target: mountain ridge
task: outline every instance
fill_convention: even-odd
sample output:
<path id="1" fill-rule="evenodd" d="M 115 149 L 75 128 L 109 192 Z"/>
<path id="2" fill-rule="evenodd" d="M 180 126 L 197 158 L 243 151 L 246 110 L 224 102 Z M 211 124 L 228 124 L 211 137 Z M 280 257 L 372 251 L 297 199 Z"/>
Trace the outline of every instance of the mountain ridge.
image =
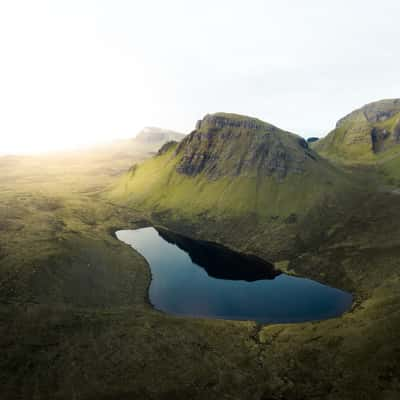
<path id="1" fill-rule="evenodd" d="M 353 162 L 362 162 L 375 161 L 386 156 L 391 151 L 400 151 L 400 147 L 396 150 L 396 145 L 400 144 L 400 99 L 386 99 L 367 104 L 362 107 L 355 110 L 338 120 L 335 129 L 331 131 L 328 135 L 315 143 L 313 147 L 316 151 L 328 158 Z"/>
<path id="2" fill-rule="evenodd" d="M 301 173 L 304 169 L 304 164 L 307 157 L 315 160 L 315 156 L 304 139 L 298 136 L 280 129 L 272 125 L 257 119 L 236 114 L 218 113 L 212 115 L 208 114 L 201 120 L 196 123 L 196 129 L 180 142 L 175 152 L 176 156 L 183 156 L 177 167 L 177 172 L 190 176 L 195 176 L 203 172 L 212 179 L 228 175 L 238 176 L 243 175 L 254 175 L 261 173 L 268 175 L 274 175 L 281 179 L 285 177 L 289 172 Z"/>
<path id="3" fill-rule="evenodd" d="M 121 201 L 149 211 L 154 214 L 167 212 L 173 220 L 185 219 L 193 222 L 207 218 L 222 220 L 246 218 L 250 215 L 259 220 L 272 221 L 295 221 L 329 196 L 334 194 L 349 186 L 350 181 L 347 175 L 314 152 L 301 137 L 258 120 L 234 114 L 231 119 L 225 112 L 222 118 L 225 122 L 221 124 L 221 113 L 212 116 L 208 115 L 201 122 L 196 124 L 196 128 L 179 143 L 171 143 L 155 157 L 135 166 L 129 173 L 125 174 L 111 192 L 112 197 Z"/>

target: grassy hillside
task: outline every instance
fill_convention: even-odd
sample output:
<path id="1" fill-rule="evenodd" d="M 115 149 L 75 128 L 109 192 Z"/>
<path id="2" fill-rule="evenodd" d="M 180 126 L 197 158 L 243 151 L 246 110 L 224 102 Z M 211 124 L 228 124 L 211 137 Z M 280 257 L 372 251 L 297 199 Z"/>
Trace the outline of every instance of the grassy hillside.
<path id="1" fill-rule="evenodd" d="M 96 192 L 77 193 L 69 190 L 61 180 L 51 184 L 48 191 L 25 177 L 22 181 L 11 183 L 0 191 L 0 378 L 0 397 L 5 400 L 27 399 L 62 400 L 195 399 L 299 400 L 304 399 L 355 400 L 396 399 L 400 391 L 399 382 L 398 332 L 400 328 L 399 258 L 400 238 L 399 226 L 400 210 L 397 195 L 390 193 L 360 193 L 354 203 L 328 203 L 313 216 L 309 215 L 302 228 L 309 232 L 328 221 L 329 226 L 324 235 L 315 235 L 312 245 L 299 251 L 288 260 L 288 268 L 300 274 L 352 291 L 356 299 L 355 309 L 339 318 L 311 323 L 260 326 L 252 322 L 237 322 L 173 317 L 154 310 L 146 299 L 151 273 L 145 260 L 131 248 L 116 240 L 112 233 L 117 229 L 142 227 L 144 215 L 131 208 L 111 203 Z M 247 230 L 254 221 L 249 215 L 247 224 L 236 225 L 224 239 L 226 245 L 261 255 L 272 245 L 268 237 L 247 235 Z M 207 230 L 225 230 L 225 224 L 203 224 Z M 233 233 L 241 237 L 234 243 Z M 281 245 L 288 239 L 285 235 L 280 241 Z M 40 182 L 47 182 L 45 174 Z"/>
<path id="2" fill-rule="evenodd" d="M 393 100 L 384 100 L 369 104 L 355 111 L 338 121 L 335 129 L 324 138 L 312 144 L 313 149 L 322 156 L 339 164 L 354 165 L 370 165 L 380 172 L 381 182 L 385 185 L 400 187 L 400 99 Z"/>
<path id="3" fill-rule="evenodd" d="M 400 131 L 400 100 L 396 99 L 392 100 L 384 100 L 369 104 L 355 111 L 338 121 L 335 129 L 324 138 L 316 142 L 313 147 L 317 152 L 326 157 L 331 159 L 349 162 L 375 162 L 388 157 L 390 152 L 396 151 L 400 154 L 400 149 L 396 149 L 400 143 L 399 139 Z"/>
<path id="4" fill-rule="evenodd" d="M 332 166 L 307 147 L 300 137 L 280 130 L 261 121 L 241 116 L 226 114 L 216 114 L 226 122 L 216 127 L 214 122 L 206 119 L 200 122 L 201 126 L 178 145 L 174 145 L 165 152 L 133 168 L 121 180 L 112 192 L 113 197 L 154 212 L 170 211 L 177 216 L 187 218 L 194 218 L 207 216 L 224 218 L 254 215 L 261 219 L 276 218 L 286 218 L 293 214 L 303 215 L 325 197 L 350 186 L 350 179 L 344 172 Z M 240 127 L 240 120 L 248 125 Z"/>
<path id="5" fill-rule="evenodd" d="M 260 158 L 257 152 L 242 153 L 243 139 L 249 140 L 240 127 L 232 133 L 241 137 L 240 149 L 222 145 L 216 149 L 233 168 L 233 173 L 214 167 L 215 153 L 206 147 L 199 153 L 188 145 L 177 158 L 178 145 L 167 145 L 159 156 L 131 170 L 114 189 L 121 202 L 110 201 L 102 191 L 88 187 L 86 177 L 81 187 L 73 183 L 82 179 L 79 170 L 71 169 L 67 175 L 49 174 L 45 164 L 33 172 L 23 164 L 7 164 L 1 177 L 0 202 L 0 398 L 6 400 L 38 399 L 43 400 L 217 399 L 286 400 L 396 400 L 400 392 L 399 376 L 400 366 L 398 335 L 400 324 L 399 262 L 400 258 L 400 206 L 398 194 L 373 190 L 374 170 L 352 169 L 350 177 L 310 152 L 316 159 L 301 156 L 308 150 L 299 145 L 298 136 L 288 135 L 286 148 L 293 146 L 296 151 L 282 152 L 281 141 L 272 140 L 273 158 Z M 170 205 L 176 208 L 184 198 L 186 216 L 195 215 L 197 222 L 190 233 L 269 259 L 272 249 L 291 248 L 281 264 L 294 273 L 315 279 L 352 292 L 356 300 L 353 309 L 339 318 L 318 322 L 277 325 L 258 325 L 254 322 L 179 318 L 155 311 L 148 302 L 147 291 L 151 277 L 149 267 L 141 255 L 114 237 L 115 230 L 143 227 L 154 209 L 164 210 L 166 198 L 175 195 L 169 181 L 173 180 L 194 193 L 187 197 L 180 191 Z M 285 194 L 268 197 L 274 213 L 286 214 L 293 210 L 303 214 L 277 218 L 253 202 L 256 171 L 262 172 L 261 192 Z M 285 196 L 295 196 L 290 185 L 312 192 L 311 200 L 288 201 Z M 207 130 L 184 140 L 200 140 L 203 134 L 216 141 L 221 131 L 211 132 Z M 232 160 L 228 155 L 234 150 L 251 157 Z M 313 181 L 317 187 L 332 188 L 332 197 L 311 186 Z M 223 215 L 223 219 L 200 214 L 209 195 L 206 214 Z M 97 186 L 104 187 L 110 180 L 96 175 Z M 207 154 L 211 162 L 203 163 L 200 154 Z M 150 195 L 157 186 L 160 190 L 154 200 Z M 335 181 L 325 186 L 325 174 Z M 232 135 L 231 129 L 222 129 L 223 135 Z M 136 210 L 131 204 L 142 204 L 143 210 Z M 220 192 L 221 186 L 230 192 L 229 196 Z M 319 204 L 313 203 L 320 195 L 324 200 Z M 132 182 L 142 191 L 133 191 Z M 355 188 L 348 197 L 348 186 Z M 277 156 L 280 162 L 270 164 Z M 237 164 L 240 159 L 252 161 Z M 303 176 L 307 186 L 300 185 Z M 261 144 L 253 137 L 252 144 Z M 181 220 L 177 227 L 184 230 Z M 237 206 L 230 196 L 236 196 Z M 249 209 L 255 206 L 256 215 Z"/>

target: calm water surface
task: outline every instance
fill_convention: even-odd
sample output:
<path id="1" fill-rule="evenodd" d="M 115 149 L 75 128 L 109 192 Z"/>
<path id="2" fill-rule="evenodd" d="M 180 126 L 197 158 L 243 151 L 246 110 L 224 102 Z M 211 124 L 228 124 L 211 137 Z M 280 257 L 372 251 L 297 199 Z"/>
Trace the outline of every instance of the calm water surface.
<path id="1" fill-rule="evenodd" d="M 124 230 L 116 232 L 118 239 L 130 245 L 145 257 L 151 268 L 152 278 L 149 290 L 149 298 L 154 307 L 162 311 L 176 315 L 244 320 L 254 320 L 265 323 L 298 322 L 331 318 L 340 315 L 352 306 L 352 294 L 307 279 L 295 277 L 274 271 L 272 265 L 256 257 L 244 255 L 212 243 L 193 240 L 167 231 L 149 227 L 135 230 Z"/>

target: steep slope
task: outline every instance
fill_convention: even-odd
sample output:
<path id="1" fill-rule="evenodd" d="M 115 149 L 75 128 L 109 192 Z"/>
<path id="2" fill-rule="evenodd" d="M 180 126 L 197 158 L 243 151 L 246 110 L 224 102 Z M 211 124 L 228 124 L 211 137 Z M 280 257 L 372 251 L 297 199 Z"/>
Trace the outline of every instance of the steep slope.
<path id="1" fill-rule="evenodd" d="M 155 157 L 139 165 L 134 166 L 113 191 L 113 196 L 136 206 L 158 213 L 168 213 L 170 219 L 186 218 L 191 220 L 209 218 L 220 218 L 224 219 L 254 216 L 257 220 L 266 219 L 271 221 L 287 219 L 296 220 L 299 216 L 304 215 L 325 197 L 340 190 L 349 183 L 348 177 L 316 154 L 301 137 L 281 130 L 274 126 L 254 118 L 233 114 L 218 113 L 213 115 L 208 115 L 196 124 L 196 129 L 178 144 L 170 143 Z"/>
<path id="2" fill-rule="evenodd" d="M 396 153 L 400 153 L 400 99 L 388 99 L 368 104 L 354 111 L 337 122 L 335 129 L 324 138 L 315 143 L 314 149 L 326 157 L 339 160 L 343 160 L 351 162 L 367 162 L 374 161 L 390 157 Z"/>

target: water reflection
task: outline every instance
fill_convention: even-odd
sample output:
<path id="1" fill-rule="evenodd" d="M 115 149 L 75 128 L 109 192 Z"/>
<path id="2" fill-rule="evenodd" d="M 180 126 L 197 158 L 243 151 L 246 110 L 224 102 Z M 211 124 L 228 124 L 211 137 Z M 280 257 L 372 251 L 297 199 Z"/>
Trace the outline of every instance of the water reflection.
<path id="1" fill-rule="evenodd" d="M 246 255 L 238 253 L 220 245 L 208 242 L 193 240 L 166 230 L 158 228 L 158 232 L 161 237 L 170 243 L 174 244 L 187 253 L 194 264 L 204 269 L 210 277 L 227 280 L 240 280 L 250 282 L 265 279 L 273 279 L 281 273 L 274 269 L 273 265 L 256 256 Z"/>
<path id="2" fill-rule="evenodd" d="M 310 280 L 291 276 L 275 271 L 272 265 L 256 257 L 240 254 L 215 244 L 195 240 L 167 231 L 150 227 L 134 230 L 117 231 L 117 238 L 130 245 L 145 257 L 151 267 L 152 279 L 149 290 L 149 298 L 154 307 L 165 312 L 178 315 L 245 320 L 254 320 L 266 323 L 295 322 L 324 319 L 338 316 L 350 308 L 352 301 L 351 294 Z"/>

